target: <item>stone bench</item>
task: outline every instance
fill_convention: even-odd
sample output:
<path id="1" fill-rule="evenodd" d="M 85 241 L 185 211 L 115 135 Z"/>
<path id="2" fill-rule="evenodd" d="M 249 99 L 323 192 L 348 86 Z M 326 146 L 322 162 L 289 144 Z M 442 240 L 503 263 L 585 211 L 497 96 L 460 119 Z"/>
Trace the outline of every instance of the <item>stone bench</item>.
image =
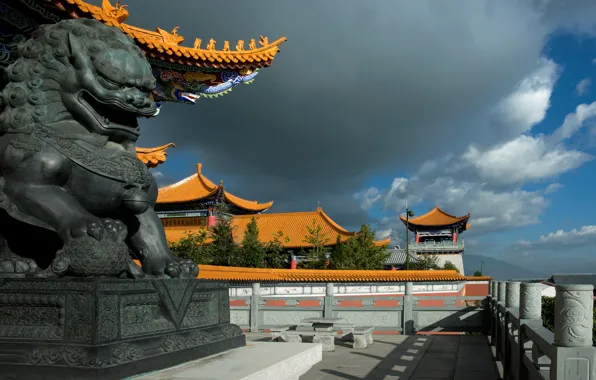
<path id="1" fill-rule="evenodd" d="M 302 343 L 302 336 L 313 336 L 313 343 L 321 343 L 323 351 L 330 352 L 335 350 L 335 344 L 334 340 L 336 335 L 336 331 L 318 331 L 297 329 L 295 330 L 287 330 L 282 333 L 282 338 L 285 342 L 292 343 Z"/>
<path id="2" fill-rule="evenodd" d="M 372 327 L 357 326 L 359 327 L 355 327 L 352 333 L 353 347 L 354 349 L 358 349 L 367 348 L 367 346 L 374 343 L 372 335 L 374 328 Z"/>
<path id="3" fill-rule="evenodd" d="M 356 326 L 354 324 L 346 323 L 338 323 L 334 324 L 333 328 L 337 331 L 341 330 L 342 332 L 340 336 L 341 341 L 342 340 L 353 340 L 352 334 Z"/>
<path id="4" fill-rule="evenodd" d="M 278 326 L 273 326 L 269 328 L 271 336 L 271 340 L 273 341 L 277 341 L 281 338 L 282 340 L 284 332 L 291 330 L 295 330 L 297 326 L 295 325 L 280 325 Z"/>

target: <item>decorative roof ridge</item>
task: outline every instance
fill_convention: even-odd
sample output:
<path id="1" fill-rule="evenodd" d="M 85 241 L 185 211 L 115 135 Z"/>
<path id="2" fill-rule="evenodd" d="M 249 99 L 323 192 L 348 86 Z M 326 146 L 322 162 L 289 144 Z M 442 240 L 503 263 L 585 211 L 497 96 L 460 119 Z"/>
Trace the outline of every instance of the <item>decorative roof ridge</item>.
<path id="1" fill-rule="evenodd" d="M 168 32 L 161 28 L 157 27 L 155 32 L 131 25 L 125 23 L 129 15 L 126 5 L 120 5 L 120 0 L 116 1 L 115 6 L 112 5 L 109 0 L 102 0 L 101 7 L 90 4 L 82 0 L 65 0 L 67 4 L 75 5 L 80 11 L 90 14 L 93 18 L 101 20 L 111 25 L 122 29 L 125 33 L 129 34 L 136 32 L 148 37 L 149 39 L 161 41 L 162 45 L 176 47 L 181 52 L 185 52 L 191 55 L 204 55 L 209 56 L 214 52 L 218 57 L 220 55 L 233 57 L 246 56 L 250 57 L 256 54 L 264 53 L 275 54 L 279 51 L 278 47 L 282 44 L 287 41 L 287 37 L 282 37 L 270 43 L 267 37 L 260 36 L 259 43 L 260 47 L 257 47 L 255 38 L 250 40 L 248 51 L 244 47 L 244 40 L 238 40 L 235 51 L 231 51 L 229 41 L 224 41 L 224 46 L 222 50 L 215 50 L 216 41 L 211 38 L 205 50 L 200 47 L 203 40 L 196 38 L 192 48 L 178 45 L 184 41 L 184 37 L 178 34 L 179 26 L 174 27 L 172 31 Z M 66 10 L 62 4 L 58 3 L 57 6 L 64 11 Z M 139 41 L 145 44 L 152 45 L 151 41 Z"/>
<path id="2" fill-rule="evenodd" d="M 418 220 L 424 217 L 429 216 L 435 213 L 439 213 L 451 218 L 456 219 L 458 219 L 458 221 L 462 221 L 466 219 L 471 217 L 471 213 L 469 211 L 467 215 L 459 216 L 455 216 L 446 212 L 443 210 L 437 205 L 432 209 L 426 213 L 422 215 L 413 218 L 409 218 L 407 219 L 400 214 L 399 217 L 401 221 L 405 223 L 408 222 L 412 224 L 416 224 L 416 220 Z"/>
<path id="3" fill-rule="evenodd" d="M 159 151 L 163 151 L 171 147 L 175 147 L 177 146 L 173 143 L 169 143 L 156 147 L 148 148 L 140 147 L 136 147 L 136 152 L 145 154 L 150 153 L 158 152 Z"/>
<path id="4" fill-rule="evenodd" d="M 198 179 L 208 190 L 212 192 L 219 189 L 219 188 L 223 188 L 223 180 L 221 180 L 219 185 L 217 185 L 212 181 L 207 178 L 202 172 L 202 163 L 197 163 L 196 165 L 197 169 L 196 173 L 192 175 L 196 175 Z"/>
<path id="5" fill-rule="evenodd" d="M 332 219 L 323 211 L 322 207 L 318 206 L 320 207 L 317 207 L 316 212 L 322 216 L 327 223 L 331 225 L 331 227 L 341 232 L 351 234 L 352 236 L 356 236 L 358 232 L 351 232 L 342 227 Z"/>
<path id="6" fill-rule="evenodd" d="M 431 210 L 431 212 L 436 209 L 439 212 L 445 215 L 456 219 L 460 219 L 471 216 L 470 212 L 468 212 L 468 214 L 461 216 L 456 216 L 446 212 L 438 206 L 438 203 L 435 207 L 435 209 Z"/>

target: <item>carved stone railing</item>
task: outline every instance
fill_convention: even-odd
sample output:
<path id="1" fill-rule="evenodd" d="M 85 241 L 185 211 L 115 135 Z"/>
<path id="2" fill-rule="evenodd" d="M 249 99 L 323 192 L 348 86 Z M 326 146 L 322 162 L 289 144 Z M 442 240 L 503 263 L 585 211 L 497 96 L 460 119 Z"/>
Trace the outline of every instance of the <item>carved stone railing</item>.
<path id="1" fill-rule="evenodd" d="M 272 296 L 262 295 L 261 284 L 254 282 L 249 296 L 230 296 L 231 308 L 231 322 L 250 332 L 267 331 L 273 326 L 298 324 L 302 319 L 313 317 L 344 317 L 347 322 L 362 326 L 374 327 L 376 332 L 411 334 L 427 331 L 446 331 L 481 332 L 489 324 L 484 321 L 485 316 L 484 307 L 487 303 L 486 296 L 445 296 L 414 294 L 414 283 L 406 282 L 402 294 L 384 295 L 380 294 L 362 295 L 335 294 L 334 289 L 338 285 L 333 283 L 321 284 L 326 290 L 325 294 L 301 295 L 278 295 Z"/>
<path id="2" fill-rule="evenodd" d="M 593 285 L 556 285 L 555 312 L 555 324 L 554 333 L 543 326 L 541 310 L 542 283 L 528 283 L 493 281 L 489 287 L 490 311 L 490 340 L 495 349 L 496 359 L 502 362 L 505 379 L 521 380 L 532 379 L 571 380 L 595 380 L 596 349 L 592 343 L 593 323 Z"/>
<path id="3" fill-rule="evenodd" d="M 462 251 L 466 248 L 463 241 L 454 242 L 446 241 L 447 242 L 431 243 L 430 242 L 424 243 L 411 243 L 408 249 L 411 253 L 426 252 L 436 253 L 447 252 L 457 252 Z M 405 248 L 397 248 L 389 251 L 398 251 L 405 252 Z"/>

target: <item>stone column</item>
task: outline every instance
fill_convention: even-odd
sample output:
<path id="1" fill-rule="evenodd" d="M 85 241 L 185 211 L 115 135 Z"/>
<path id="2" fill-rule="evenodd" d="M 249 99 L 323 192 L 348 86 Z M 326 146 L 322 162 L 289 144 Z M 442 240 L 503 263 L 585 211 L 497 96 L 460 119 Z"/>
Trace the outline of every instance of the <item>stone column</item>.
<path id="1" fill-rule="evenodd" d="M 493 281 L 493 285 L 492 298 L 495 302 L 498 298 L 498 281 Z"/>
<path id="2" fill-rule="evenodd" d="M 260 293 L 260 283 L 252 283 L 252 293 L 250 301 L 250 332 L 259 332 L 259 315 Z"/>
<path id="3" fill-rule="evenodd" d="M 594 285 L 556 285 L 555 311 L 554 342 L 555 346 L 572 347 L 591 347 L 593 343 L 592 335 L 593 333 L 593 310 L 594 304 L 593 295 Z"/>
<path id="4" fill-rule="evenodd" d="M 405 292 L 403 302 L 402 327 L 402 333 L 406 335 L 412 335 L 415 331 L 415 327 L 413 317 L 413 310 L 412 312 L 413 304 L 413 283 L 408 281 L 405 285 Z"/>
<path id="5" fill-rule="evenodd" d="M 520 312 L 519 319 L 541 319 L 542 295 L 542 290 L 543 286 L 539 283 L 522 283 L 520 287 L 521 289 L 520 294 Z"/>
<path id="6" fill-rule="evenodd" d="M 503 303 L 505 302 L 506 292 L 506 282 L 504 281 L 499 281 L 498 284 L 498 295 L 497 300 L 499 303 Z"/>
<path id="7" fill-rule="evenodd" d="M 492 280 L 490 281 L 489 282 L 488 293 L 488 297 L 491 298 L 494 294 L 493 287 L 494 289 L 494 281 Z"/>
<path id="8" fill-rule="evenodd" d="M 325 318 L 329 318 L 333 317 L 333 311 L 334 289 L 334 283 L 327 283 L 326 286 L 326 294 L 324 300 L 324 306 L 323 315 Z"/>
<path id="9" fill-rule="evenodd" d="M 520 288 L 521 282 L 506 282 L 506 297 L 505 304 L 506 308 L 512 308 L 516 309 L 519 308 L 520 302 Z"/>

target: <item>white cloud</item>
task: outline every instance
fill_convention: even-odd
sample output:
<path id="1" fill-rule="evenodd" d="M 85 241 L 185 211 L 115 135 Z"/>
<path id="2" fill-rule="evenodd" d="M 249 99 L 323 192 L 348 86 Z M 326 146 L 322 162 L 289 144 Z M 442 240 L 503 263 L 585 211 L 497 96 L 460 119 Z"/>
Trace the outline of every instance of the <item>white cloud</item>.
<path id="1" fill-rule="evenodd" d="M 541 251 L 545 246 L 551 249 L 555 249 L 560 246 L 582 246 L 596 244 L 596 225 L 585 225 L 579 228 L 575 228 L 567 231 L 562 229 L 540 236 L 540 238 L 536 240 L 520 240 L 516 245 L 527 248 L 536 248 L 540 247 Z"/>
<path id="2" fill-rule="evenodd" d="M 577 94 L 581 96 L 585 94 L 588 90 L 591 84 L 591 79 L 589 78 L 583 78 L 576 86 L 576 88 Z"/>
<path id="3" fill-rule="evenodd" d="M 545 194 L 550 194 L 556 192 L 565 186 L 559 183 L 553 183 L 549 185 L 548 185 L 546 189 L 545 190 Z"/>
<path id="4" fill-rule="evenodd" d="M 568 114 L 565 118 L 563 124 L 551 135 L 551 143 L 557 143 L 569 138 L 576 133 L 583 127 L 585 126 L 586 122 L 596 117 L 596 102 L 589 104 L 581 104 L 577 106 L 575 112 Z"/>
<path id="5" fill-rule="evenodd" d="M 589 154 L 574 150 L 567 150 L 562 146 L 551 146 L 542 136 L 536 137 L 522 135 L 514 139 L 484 152 L 473 146 L 469 147 L 463 158 L 466 163 L 476 169 L 479 177 L 497 184 L 520 184 L 524 182 L 547 179 L 580 166 L 592 158 Z"/>
<path id="6" fill-rule="evenodd" d="M 354 194 L 354 198 L 360 201 L 361 208 L 364 210 L 367 210 L 375 203 L 381 198 L 381 194 L 379 190 L 374 187 L 370 187 L 364 191 Z"/>
<path id="7" fill-rule="evenodd" d="M 516 90 L 502 101 L 497 108 L 500 118 L 507 127 L 517 133 L 522 133 L 530 129 L 536 124 L 543 120 L 550 105 L 550 97 L 554 86 L 559 76 L 560 68 L 553 60 L 543 58 L 540 62 L 541 66 L 535 71 L 521 81 Z"/>
<path id="8" fill-rule="evenodd" d="M 540 243 L 547 243 L 572 244 L 585 243 L 587 239 L 596 239 L 596 225 L 586 225 L 578 229 L 573 229 L 569 231 L 565 231 L 561 229 L 550 233 L 546 235 L 541 236 L 539 240 Z"/>

